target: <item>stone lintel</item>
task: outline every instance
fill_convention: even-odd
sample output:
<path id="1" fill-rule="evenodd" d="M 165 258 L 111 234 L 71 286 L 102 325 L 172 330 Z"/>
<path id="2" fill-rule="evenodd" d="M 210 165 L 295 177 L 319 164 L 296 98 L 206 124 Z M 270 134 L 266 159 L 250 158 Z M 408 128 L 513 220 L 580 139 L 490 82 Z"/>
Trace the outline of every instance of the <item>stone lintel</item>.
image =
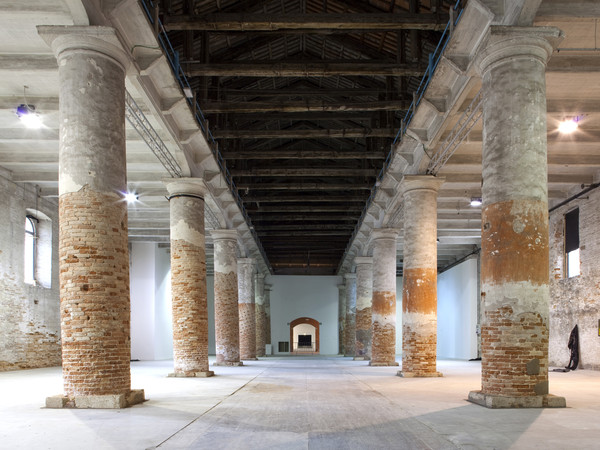
<path id="1" fill-rule="evenodd" d="M 207 371 L 192 372 L 190 373 L 178 372 L 170 373 L 169 372 L 168 377 L 182 378 L 191 378 L 196 377 L 201 378 L 205 378 L 209 377 L 214 376 L 214 372 L 209 370 Z"/>
<path id="2" fill-rule="evenodd" d="M 397 371 L 397 376 L 405 378 L 430 378 L 443 377 L 443 374 L 440 372 L 431 372 L 427 373 L 419 372 Z"/>
<path id="3" fill-rule="evenodd" d="M 170 196 L 183 195 L 193 195 L 199 197 L 204 198 L 208 190 L 207 186 L 202 178 L 186 177 L 180 178 L 167 178 L 162 180 Z"/>
<path id="4" fill-rule="evenodd" d="M 242 361 L 232 362 L 224 361 L 226 362 L 220 362 L 218 363 L 216 362 L 211 365 L 215 366 L 221 366 L 225 367 L 242 366 L 244 365 Z"/>
<path id="5" fill-rule="evenodd" d="M 491 409 L 510 408 L 566 408 L 566 401 L 564 397 L 556 396 L 550 394 L 533 396 L 514 397 L 486 394 L 481 391 L 471 391 L 468 397 L 468 401 Z"/>
<path id="6" fill-rule="evenodd" d="M 60 409 L 63 408 L 88 409 L 119 409 L 128 407 L 145 402 L 144 389 L 139 390 L 132 390 L 126 394 L 91 395 L 85 396 L 76 396 L 71 398 L 63 395 L 50 396 L 46 398 L 46 408 Z"/>

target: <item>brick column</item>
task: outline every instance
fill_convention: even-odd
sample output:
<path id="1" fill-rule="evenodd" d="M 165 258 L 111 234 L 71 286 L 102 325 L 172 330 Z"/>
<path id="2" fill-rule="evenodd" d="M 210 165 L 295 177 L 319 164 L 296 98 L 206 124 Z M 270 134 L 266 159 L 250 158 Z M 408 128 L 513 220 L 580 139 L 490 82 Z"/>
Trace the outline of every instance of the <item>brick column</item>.
<path id="1" fill-rule="evenodd" d="M 554 28 L 526 28 L 492 27 L 484 50 L 479 61 L 484 98 L 483 107 L 483 186 L 481 271 L 482 307 L 482 390 L 469 393 L 469 400 L 491 408 L 514 407 L 565 407 L 565 398 L 548 395 L 548 345 L 549 277 L 546 124 L 545 65 L 561 32 Z"/>
<path id="2" fill-rule="evenodd" d="M 164 181 L 169 194 L 170 210 L 171 276 L 174 372 L 169 376 L 186 377 L 205 377 L 214 375 L 209 369 L 208 354 L 208 323 L 204 215 L 204 198 L 206 188 L 202 179 L 194 178 L 179 178 Z"/>
<path id="3" fill-rule="evenodd" d="M 265 319 L 265 340 L 266 344 L 274 345 L 271 339 L 271 321 L 270 306 L 272 285 L 268 284 L 264 284 L 264 297 Z"/>
<path id="4" fill-rule="evenodd" d="M 371 356 L 372 336 L 372 257 L 355 257 L 356 271 L 356 283 L 357 287 L 356 302 L 356 327 L 355 360 L 369 360 Z"/>
<path id="5" fill-rule="evenodd" d="M 373 253 L 373 281 L 372 304 L 372 352 L 370 366 L 395 366 L 399 364 L 395 361 L 396 344 L 396 240 L 398 232 L 394 229 L 374 229 L 371 238 Z"/>
<path id="6" fill-rule="evenodd" d="M 238 268 L 238 297 L 239 319 L 239 329 L 240 359 L 245 360 L 256 360 L 256 325 L 255 302 L 254 276 L 255 274 L 255 260 L 252 258 L 241 258 L 237 260 Z"/>
<path id="7" fill-rule="evenodd" d="M 344 355 L 345 351 L 345 344 L 344 340 L 345 332 L 346 301 L 346 285 L 344 284 L 337 285 L 338 289 L 338 346 L 339 350 L 338 351 L 340 355 Z"/>
<path id="8" fill-rule="evenodd" d="M 404 217 L 403 286 L 402 306 L 403 310 L 402 371 L 397 374 L 406 377 L 431 377 L 442 376 L 436 369 L 437 319 L 437 193 L 444 180 L 428 175 L 405 175 L 401 185 L 403 195 Z"/>
<path id="9" fill-rule="evenodd" d="M 344 356 L 355 356 L 355 346 L 356 324 L 356 274 L 352 273 L 344 274 L 346 289 L 346 311 L 345 318 L 344 341 Z"/>
<path id="10" fill-rule="evenodd" d="M 239 334 L 238 282 L 237 261 L 237 230 L 211 230 L 214 247 L 214 291 L 216 359 L 215 366 L 240 366 L 244 364 L 240 361 Z"/>
<path id="11" fill-rule="evenodd" d="M 257 273 L 255 279 L 255 297 L 256 305 L 255 303 L 256 321 L 256 357 L 264 357 L 265 355 L 266 334 L 265 333 L 266 321 L 264 301 L 265 292 L 264 291 L 264 281 L 265 277 L 262 273 Z"/>
<path id="12" fill-rule="evenodd" d="M 49 397 L 46 402 L 47 407 L 120 408 L 144 401 L 143 391 L 132 391 L 130 385 L 130 320 L 129 263 L 127 223 L 127 206 L 123 196 L 127 189 L 125 149 L 125 69 L 129 62 L 112 27 L 39 27 L 39 34 L 51 45 L 58 61 L 60 138 L 59 145 L 59 252 L 62 365 L 65 396 Z"/>

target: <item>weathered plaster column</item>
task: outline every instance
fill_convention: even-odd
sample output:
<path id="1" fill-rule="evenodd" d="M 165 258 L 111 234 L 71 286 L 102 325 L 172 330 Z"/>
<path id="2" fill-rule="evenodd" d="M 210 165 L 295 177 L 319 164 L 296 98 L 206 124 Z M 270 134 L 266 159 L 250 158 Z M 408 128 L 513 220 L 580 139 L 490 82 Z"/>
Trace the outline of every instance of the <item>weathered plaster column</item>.
<path id="1" fill-rule="evenodd" d="M 205 377 L 214 375 L 209 369 L 208 354 L 208 326 L 205 239 L 204 218 L 204 199 L 206 188 L 202 179 L 194 178 L 177 178 L 164 181 L 169 194 L 170 210 L 171 276 L 174 372 L 169 376 L 184 377 Z"/>
<path id="2" fill-rule="evenodd" d="M 238 292 L 239 326 L 240 360 L 256 360 L 256 324 L 255 301 L 254 276 L 255 276 L 255 260 L 252 258 L 241 258 L 237 260 L 238 266 Z"/>
<path id="3" fill-rule="evenodd" d="M 372 351 L 370 365 L 375 366 L 395 366 L 399 364 L 395 361 L 396 345 L 396 242 L 398 232 L 394 229 L 374 229 L 371 238 L 373 250 L 373 281 L 372 304 Z"/>
<path id="4" fill-rule="evenodd" d="M 357 287 L 356 302 L 356 327 L 355 360 L 369 360 L 371 356 L 372 336 L 372 257 L 355 257 L 356 271 L 356 283 Z"/>
<path id="5" fill-rule="evenodd" d="M 344 356 L 355 356 L 356 322 L 356 274 L 352 273 L 344 274 L 346 287 L 346 312 L 345 316 L 344 345 Z"/>
<path id="6" fill-rule="evenodd" d="M 46 407 L 120 408 L 144 401 L 143 391 L 132 391 L 130 385 L 130 310 L 127 208 L 123 195 L 127 190 L 125 148 L 125 73 L 128 60 L 113 29 L 105 27 L 38 27 L 39 33 L 52 47 L 58 61 L 60 126 L 59 157 L 59 247 L 62 359 L 62 365 L 65 396 L 48 397 Z"/>
<path id="7" fill-rule="evenodd" d="M 264 283 L 265 277 L 262 273 L 257 273 L 255 279 L 255 298 L 256 302 L 255 306 L 256 320 L 256 357 L 264 357 L 265 355 L 266 333 L 265 335 L 266 320 L 264 302 L 265 293 L 264 290 Z"/>
<path id="8" fill-rule="evenodd" d="M 482 76 L 483 101 L 483 186 L 481 271 L 482 307 L 482 390 L 469 393 L 469 400 L 491 408 L 514 407 L 565 407 L 565 398 L 548 395 L 548 380 L 549 251 L 548 232 L 545 65 L 561 32 L 554 28 L 524 28 L 492 27 L 479 63 Z"/>
<path id="9" fill-rule="evenodd" d="M 445 179 L 427 175 L 406 175 L 402 181 L 401 188 L 403 194 L 404 216 L 403 284 L 402 371 L 397 374 L 406 377 L 430 377 L 443 376 L 436 369 L 437 323 L 437 197 L 438 191 Z"/>
<path id="10" fill-rule="evenodd" d="M 237 231 L 224 229 L 211 231 L 214 247 L 214 294 L 216 359 L 215 366 L 240 366 L 244 364 L 240 361 L 239 328 L 238 285 L 237 250 Z"/>
<path id="11" fill-rule="evenodd" d="M 345 327 L 346 305 L 346 285 L 344 284 L 337 285 L 338 289 L 338 328 L 339 350 L 339 355 L 344 355 L 345 343 Z"/>
<path id="12" fill-rule="evenodd" d="M 270 311 L 271 311 L 270 307 L 271 297 L 272 285 L 268 284 L 264 284 L 264 297 L 265 319 L 265 340 L 266 344 L 273 345 L 271 338 L 271 315 Z"/>

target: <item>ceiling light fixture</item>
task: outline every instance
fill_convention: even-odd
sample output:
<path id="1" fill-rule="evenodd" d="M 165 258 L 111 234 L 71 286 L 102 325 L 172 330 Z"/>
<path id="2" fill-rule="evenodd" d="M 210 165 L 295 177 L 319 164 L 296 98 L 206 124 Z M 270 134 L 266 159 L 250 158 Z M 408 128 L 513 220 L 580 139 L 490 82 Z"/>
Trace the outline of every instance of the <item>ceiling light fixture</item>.
<path id="1" fill-rule="evenodd" d="M 482 204 L 482 198 L 480 197 L 471 197 L 470 204 L 470 206 L 475 207 L 481 206 Z"/>
<path id="2" fill-rule="evenodd" d="M 16 109 L 15 113 L 24 125 L 28 128 L 35 129 L 39 129 L 43 125 L 38 113 L 36 112 L 35 105 L 28 104 L 26 96 L 26 90 L 29 86 L 24 86 L 24 97 L 25 103 L 20 104 Z"/>
<path id="3" fill-rule="evenodd" d="M 124 198 L 128 204 L 132 204 L 137 202 L 139 199 L 139 195 L 135 193 L 129 192 L 125 193 L 124 194 Z"/>
<path id="4" fill-rule="evenodd" d="M 558 131 L 563 134 L 569 134 L 574 132 L 578 127 L 577 118 L 573 118 L 575 119 L 571 119 L 565 120 L 561 122 L 560 123 L 558 127 Z"/>

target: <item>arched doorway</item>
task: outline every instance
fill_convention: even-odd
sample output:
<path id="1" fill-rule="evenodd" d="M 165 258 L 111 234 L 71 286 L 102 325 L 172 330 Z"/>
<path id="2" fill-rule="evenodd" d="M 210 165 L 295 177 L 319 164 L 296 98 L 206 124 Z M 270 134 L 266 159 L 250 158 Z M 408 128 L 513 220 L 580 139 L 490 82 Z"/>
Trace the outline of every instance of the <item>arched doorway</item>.
<path id="1" fill-rule="evenodd" d="M 319 353 L 319 322 L 314 319 L 306 317 L 301 317 L 290 322 L 290 334 L 291 352 L 294 354 L 312 354 Z"/>

